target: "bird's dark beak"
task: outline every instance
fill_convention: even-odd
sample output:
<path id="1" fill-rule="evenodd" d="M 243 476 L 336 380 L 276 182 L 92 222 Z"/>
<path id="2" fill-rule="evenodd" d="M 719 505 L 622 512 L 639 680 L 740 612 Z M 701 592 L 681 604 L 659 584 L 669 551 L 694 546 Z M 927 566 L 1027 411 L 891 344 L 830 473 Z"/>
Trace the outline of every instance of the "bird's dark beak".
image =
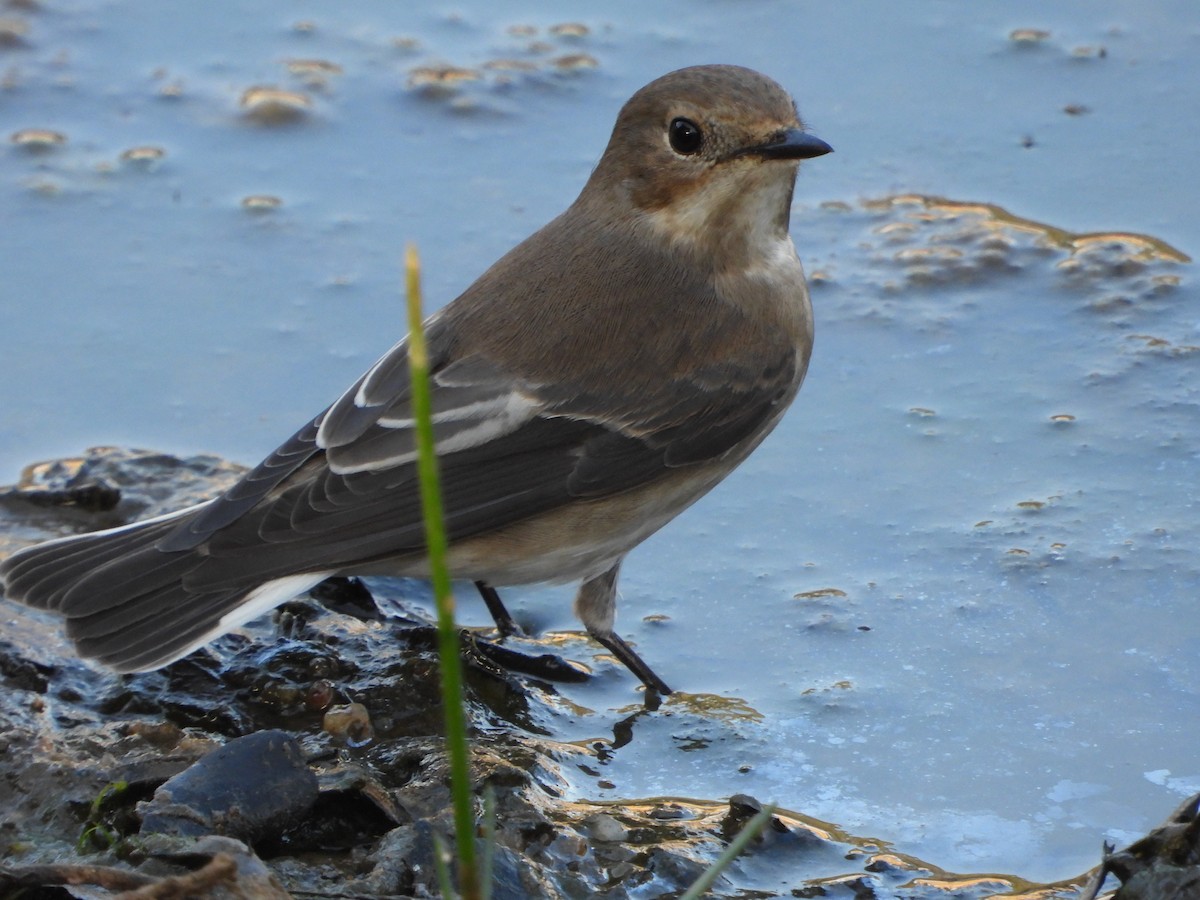
<path id="1" fill-rule="evenodd" d="M 833 148 L 822 140 L 797 128 L 790 128 L 776 133 L 768 142 L 742 149 L 737 155 L 754 155 L 766 159 L 806 159 L 820 156 L 832 152 Z"/>

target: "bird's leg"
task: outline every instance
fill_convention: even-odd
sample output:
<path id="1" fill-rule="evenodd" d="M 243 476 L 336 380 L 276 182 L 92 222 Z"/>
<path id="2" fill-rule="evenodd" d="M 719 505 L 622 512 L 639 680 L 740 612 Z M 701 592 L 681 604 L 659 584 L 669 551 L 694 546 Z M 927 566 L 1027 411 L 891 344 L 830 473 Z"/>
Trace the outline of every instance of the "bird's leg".
<path id="1" fill-rule="evenodd" d="M 495 623 L 501 638 L 524 635 L 523 630 L 508 611 L 495 588 L 481 579 L 474 582 Z"/>
<path id="2" fill-rule="evenodd" d="M 641 681 L 650 690 L 664 696 L 671 694 L 672 690 L 640 657 L 620 636 L 615 633 L 611 632 L 606 636 L 589 632 L 591 636 L 604 646 Z"/>
<path id="3" fill-rule="evenodd" d="M 651 691 L 664 696 L 673 692 L 664 682 L 613 629 L 616 601 L 616 585 L 620 564 L 619 560 L 609 570 L 582 583 L 575 600 L 575 611 L 590 635 L 607 649 Z"/>

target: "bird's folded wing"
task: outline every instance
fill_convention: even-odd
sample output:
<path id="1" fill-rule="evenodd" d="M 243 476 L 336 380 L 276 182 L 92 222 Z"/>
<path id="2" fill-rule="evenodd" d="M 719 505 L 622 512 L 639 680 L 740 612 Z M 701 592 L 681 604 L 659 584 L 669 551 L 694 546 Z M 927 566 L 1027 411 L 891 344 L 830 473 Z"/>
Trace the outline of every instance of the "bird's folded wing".
<path id="1" fill-rule="evenodd" d="M 719 384 L 704 374 L 663 383 L 660 390 L 634 398 L 578 386 L 525 384 L 490 360 L 475 356 L 450 361 L 437 340 L 432 341 L 434 425 L 448 535 L 452 541 L 506 526 L 576 499 L 605 497 L 646 484 L 670 469 L 718 458 L 759 430 L 794 384 L 794 351 L 780 346 L 777 367 L 726 365 Z M 170 536 L 158 546 L 167 550 L 205 543 L 212 565 L 202 565 L 190 577 L 192 590 L 211 589 L 253 574 L 268 577 L 420 552 L 424 538 L 415 468 L 414 428 L 411 418 L 406 344 L 401 342 L 309 427 L 301 431 L 186 527 L 185 539 Z"/>
<path id="2" fill-rule="evenodd" d="M 414 435 L 410 419 L 410 379 L 407 338 L 393 347 L 333 404 L 296 433 L 208 507 L 179 526 L 157 545 L 164 551 L 192 549 L 245 514 L 322 451 L 327 466 L 344 474 L 398 467 L 414 459 Z M 511 380 L 502 377 L 493 367 L 467 364 L 443 365 L 448 342 L 435 320 L 430 323 L 429 342 L 432 361 L 435 435 L 440 453 L 504 432 L 505 422 L 517 423 L 537 411 L 513 391 Z"/>

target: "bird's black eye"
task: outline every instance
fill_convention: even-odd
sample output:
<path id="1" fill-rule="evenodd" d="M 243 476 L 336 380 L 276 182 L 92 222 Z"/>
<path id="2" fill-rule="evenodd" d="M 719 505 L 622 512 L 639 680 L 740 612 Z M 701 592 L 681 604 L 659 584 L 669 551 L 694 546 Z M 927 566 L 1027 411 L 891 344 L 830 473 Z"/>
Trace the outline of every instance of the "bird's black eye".
<path id="1" fill-rule="evenodd" d="M 671 121 L 668 130 L 669 141 L 673 150 L 682 155 L 692 155 L 700 151 L 703 141 L 703 135 L 698 125 L 689 119 L 678 116 Z"/>

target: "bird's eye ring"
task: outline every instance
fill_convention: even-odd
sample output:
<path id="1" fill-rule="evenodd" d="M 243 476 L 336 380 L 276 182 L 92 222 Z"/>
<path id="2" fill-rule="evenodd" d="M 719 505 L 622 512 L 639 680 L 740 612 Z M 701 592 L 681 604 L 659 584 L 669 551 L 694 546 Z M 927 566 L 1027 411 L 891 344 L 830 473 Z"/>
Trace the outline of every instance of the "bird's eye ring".
<path id="1" fill-rule="evenodd" d="M 675 117 L 668 126 L 668 136 L 670 145 L 674 151 L 682 155 L 693 155 L 699 152 L 703 143 L 703 135 L 698 125 L 691 120 L 683 117 Z"/>

